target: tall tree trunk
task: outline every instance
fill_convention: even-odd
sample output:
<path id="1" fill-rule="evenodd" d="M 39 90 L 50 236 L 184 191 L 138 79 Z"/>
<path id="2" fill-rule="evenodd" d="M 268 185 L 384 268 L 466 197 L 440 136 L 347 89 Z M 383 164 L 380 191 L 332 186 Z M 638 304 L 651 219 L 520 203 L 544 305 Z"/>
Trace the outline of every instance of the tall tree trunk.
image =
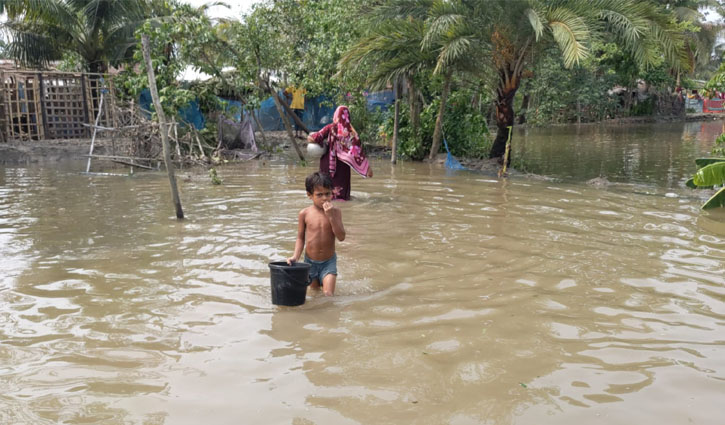
<path id="1" fill-rule="evenodd" d="M 395 81 L 394 92 L 395 101 L 394 112 L 394 119 L 393 138 L 392 142 L 391 163 L 395 164 L 397 160 L 397 156 L 398 134 L 399 127 L 400 93 L 399 87 L 400 85 L 398 80 Z"/>
<path id="2" fill-rule="evenodd" d="M 526 116 L 527 112 L 530 102 L 530 96 L 527 92 L 523 96 L 521 107 L 518 117 L 518 124 L 522 124 L 526 123 Z"/>
<path id="3" fill-rule="evenodd" d="M 261 92 L 270 94 L 272 97 L 279 115 L 280 115 L 290 140 L 301 161 L 306 160 L 298 145 L 293 133 L 291 126 L 283 110 L 282 103 L 274 89 L 270 85 L 268 76 L 263 79 L 260 51 L 259 45 L 257 45 L 253 47 L 255 54 L 257 69 L 257 80 L 258 86 Z"/>
<path id="4" fill-rule="evenodd" d="M 409 108 L 410 122 L 413 138 L 417 141 L 419 133 L 420 121 L 420 111 L 418 99 L 418 94 L 416 86 L 412 76 L 408 78 L 408 96 Z"/>
<path id="5" fill-rule="evenodd" d="M 441 144 L 443 120 L 452 76 L 452 71 L 448 71 L 445 77 L 444 84 L 441 95 L 439 109 L 436 121 L 431 149 L 429 155 L 429 159 L 433 160 L 437 154 Z"/>
<path id="6" fill-rule="evenodd" d="M 108 70 L 108 66 L 105 61 L 99 60 L 95 60 L 97 61 L 90 62 L 88 65 L 88 69 L 90 73 L 94 73 L 105 74 Z"/>
<path id="7" fill-rule="evenodd" d="M 514 112 L 513 101 L 518 85 L 511 87 L 499 87 L 497 99 L 495 102 L 495 113 L 497 129 L 497 135 L 489 154 L 489 158 L 499 158 L 503 157 L 507 140 L 514 124 Z"/>
<path id="8" fill-rule="evenodd" d="M 142 43 L 144 60 L 146 65 L 149 83 L 149 88 L 157 115 L 159 121 L 164 161 L 166 167 L 176 213 L 177 219 L 183 219 L 184 217 L 177 186 L 175 178 L 175 172 L 173 163 L 171 162 L 170 149 L 168 138 L 168 132 L 165 115 L 158 94 L 153 66 L 150 56 L 150 43 L 148 35 L 142 35 Z"/>
<path id="9" fill-rule="evenodd" d="M 308 134 L 310 133 L 303 121 L 298 117 L 287 103 L 287 102 L 277 96 L 275 91 L 273 93 L 274 96 L 278 97 L 281 106 L 282 106 L 289 118 L 292 118 L 296 125 L 298 125 L 301 130 Z"/>
<path id="10" fill-rule="evenodd" d="M 577 115 L 577 124 L 581 124 L 581 103 L 579 98 L 577 97 L 576 103 Z"/>

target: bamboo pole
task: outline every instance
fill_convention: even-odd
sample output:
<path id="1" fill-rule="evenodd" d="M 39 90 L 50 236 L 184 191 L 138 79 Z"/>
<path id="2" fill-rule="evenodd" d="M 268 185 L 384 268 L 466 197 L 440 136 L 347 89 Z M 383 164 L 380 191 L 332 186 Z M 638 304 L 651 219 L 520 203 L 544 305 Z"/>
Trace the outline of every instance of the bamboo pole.
<path id="1" fill-rule="evenodd" d="M 180 143 L 178 137 L 178 133 L 176 123 L 174 119 L 172 122 L 174 134 L 174 138 L 175 144 L 176 149 L 177 159 L 181 160 L 181 156 Z"/>
<path id="2" fill-rule="evenodd" d="M 392 164 L 396 164 L 397 160 L 397 151 L 398 141 L 399 125 L 400 103 L 399 82 L 396 78 L 394 89 L 394 106 L 394 124 L 392 144 L 391 161 Z"/>
<path id="3" fill-rule="evenodd" d="M 102 92 L 101 94 L 98 113 L 95 120 L 95 124 L 93 130 L 90 149 L 89 156 L 87 164 L 86 173 L 90 172 L 91 163 L 94 147 L 97 132 L 97 128 L 102 112 L 102 108 L 104 100 L 104 96 Z"/>
<path id="4" fill-rule="evenodd" d="M 175 207 L 177 219 L 183 219 L 184 217 L 175 177 L 174 167 L 170 157 L 170 148 L 168 139 L 168 135 L 165 130 L 167 128 L 166 123 L 166 119 L 159 99 L 153 67 L 150 55 L 150 41 L 148 35 L 144 34 L 142 37 L 143 55 L 147 70 L 150 91 L 157 114 L 161 128 L 160 135 L 161 133 L 164 160 L 170 184 L 173 200 Z"/>
<path id="5" fill-rule="evenodd" d="M 510 155 L 510 151 L 512 132 L 512 126 L 507 126 L 508 132 L 508 138 L 505 147 L 505 153 L 504 153 L 502 169 L 499 172 L 499 177 L 507 177 L 507 168 L 509 160 Z"/>

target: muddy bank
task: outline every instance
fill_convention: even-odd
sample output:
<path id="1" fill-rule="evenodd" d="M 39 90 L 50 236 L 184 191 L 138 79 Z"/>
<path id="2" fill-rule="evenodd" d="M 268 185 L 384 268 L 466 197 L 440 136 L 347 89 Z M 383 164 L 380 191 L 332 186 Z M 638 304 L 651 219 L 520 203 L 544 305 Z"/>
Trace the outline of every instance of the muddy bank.
<path id="1" fill-rule="evenodd" d="M 54 162 L 71 159 L 85 159 L 89 153 L 91 143 L 91 139 L 68 139 L 64 140 L 13 141 L 0 144 L 0 164 L 26 164 L 33 163 Z M 103 155 L 110 155 L 115 149 L 116 153 L 123 151 L 124 142 L 118 140 L 114 141 L 110 139 L 96 139 L 94 149 L 94 154 Z"/>

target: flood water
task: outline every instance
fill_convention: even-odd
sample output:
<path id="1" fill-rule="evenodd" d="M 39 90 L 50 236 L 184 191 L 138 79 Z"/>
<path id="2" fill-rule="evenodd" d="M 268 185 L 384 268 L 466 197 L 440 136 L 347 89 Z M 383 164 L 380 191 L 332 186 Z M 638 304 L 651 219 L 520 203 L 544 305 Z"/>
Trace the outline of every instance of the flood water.
<path id="1" fill-rule="evenodd" d="M 447 172 L 435 164 L 374 162 L 375 179 L 353 178 L 354 201 L 340 204 L 348 238 L 338 245 L 338 287 L 334 298 L 312 296 L 298 308 L 272 306 L 268 263 L 291 255 L 295 242 L 297 212 L 311 203 L 304 193 L 304 177 L 315 169 L 282 158 L 219 168 L 222 186 L 212 186 L 203 170 L 179 173 L 186 221 L 176 222 L 165 175 L 152 173 L 125 177 L 81 176 L 85 163 L 73 161 L 52 166 L 0 167 L 0 424 L 141 424 L 145 425 L 320 424 L 712 424 L 725 422 L 725 214 L 699 211 L 705 196 L 685 188 L 682 183 L 694 170 L 692 159 L 709 151 L 721 123 L 534 129 L 519 133 L 516 152 L 532 171 L 554 177 L 555 181 L 515 178 L 504 181 L 469 172 Z M 587 178 L 606 176 L 613 184 L 602 188 L 585 185 Z"/>

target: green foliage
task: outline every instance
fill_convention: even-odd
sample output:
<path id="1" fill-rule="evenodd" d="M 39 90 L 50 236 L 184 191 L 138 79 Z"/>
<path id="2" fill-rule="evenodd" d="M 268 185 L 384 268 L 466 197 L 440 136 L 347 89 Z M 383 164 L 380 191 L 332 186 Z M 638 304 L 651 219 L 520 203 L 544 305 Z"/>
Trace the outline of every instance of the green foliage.
<path id="1" fill-rule="evenodd" d="M 695 162 L 698 168 L 698 169 L 709 165 L 725 161 L 725 158 L 713 157 L 710 157 L 706 158 L 699 158 L 695 159 Z"/>
<path id="2" fill-rule="evenodd" d="M 633 105 L 630 111 L 630 116 L 648 116 L 653 114 L 654 108 L 654 98 L 650 97 L 642 101 L 640 101 Z"/>
<path id="3" fill-rule="evenodd" d="M 702 209 L 720 208 L 725 207 L 725 186 L 717 192 L 704 204 L 703 203 Z"/>
<path id="4" fill-rule="evenodd" d="M 76 52 L 70 51 L 64 51 L 60 62 L 57 67 L 58 70 L 64 72 L 82 72 L 84 69 L 84 60 L 82 56 Z"/>
<path id="5" fill-rule="evenodd" d="M 398 154 L 402 157 L 417 160 L 424 158 L 430 145 L 427 148 L 421 144 L 420 139 L 414 138 L 412 128 L 410 124 L 409 107 L 405 102 L 400 102 L 398 142 Z M 394 114 L 390 113 L 386 118 L 381 127 L 381 134 L 388 140 L 392 140 L 394 128 Z"/>
<path id="6" fill-rule="evenodd" d="M 720 157 L 725 157 L 725 133 L 724 133 L 717 137 L 715 141 L 712 151 L 712 155 Z"/>
<path id="7" fill-rule="evenodd" d="M 221 178 L 219 177 L 216 169 L 212 167 L 212 168 L 209 169 L 209 174 L 211 181 L 212 185 L 221 185 L 223 182 Z"/>
<path id="8" fill-rule="evenodd" d="M 154 2 L 139 0 L 72 0 L 17 0 L 0 2 L 0 9 L 7 13 L 7 17 L 2 26 L 10 34 L 9 55 L 28 66 L 42 67 L 47 65 L 52 61 L 62 59 L 64 54 L 71 53 L 79 55 L 82 59 L 82 69 L 93 72 L 105 72 L 109 64 L 116 64 L 129 59 L 131 50 L 134 30 L 147 18 L 152 15 Z"/>
<path id="9" fill-rule="evenodd" d="M 586 61 L 579 66 L 571 70 L 566 69 L 560 55 L 550 54 L 545 54 L 537 64 L 534 78 L 526 82 L 526 89 L 532 100 L 532 104 L 528 107 L 527 121 L 533 124 L 542 124 L 576 122 L 580 113 L 582 122 L 596 121 L 617 115 L 619 108 L 619 99 L 614 95 L 609 95 L 608 90 L 616 84 L 617 78 L 615 74 L 611 69 L 603 68 L 595 61 Z"/>
<path id="10" fill-rule="evenodd" d="M 476 108 L 472 104 L 473 91 L 460 89 L 451 93 L 448 100 L 443 125 L 443 134 L 448 143 L 453 155 L 462 158 L 482 158 L 486 157 L 492 143 L 486 122 L 486 117 Z M 398 151 L 402 157 L 418 160 L 425 158 L 430 150 L 435 124 L 440 103 L 440 99 L 436 97 L 423 110 L 421 114 L 420 131 L 419 137 L 414 138 L 409 124 L 410 120 L 408 106 L 402 102 L 400 108 L 399 139 Z M 392 110 L 380 129 L 390 139 L 393 133 L 394 118 Z"/>
<path id="11" fill-rule="evenodd" d="M 705 85 L 705 89 L 709 91 L 725 91 L 725 62 L 723 62 L 720 67 L 717 71 L 710 79 Z"/>
<path id="12" fill-rule="evenodd" d="M 376 144 L 380 142 L 380 128 L 385 118 L 386 113 L 381 112 L 379 108 L 373 111 L 368 110 L 365 95 L 366 92 L 358 92 L 354 94 L 350 93 L 344 97 L 344 101 L 340 104 L 346 104 L 350 111 L 351 123 L 358 133 L 360 139 L 363 143 L 368 145 L 372 144 Z"/>
<path id="13" fill-rule="evenodd" d="M 699 168 L 691 180 L 688 180 L 687 185 L 690 187 L 700 187 L 725 186 L 725 158 L 701 158 L 695 161 Z M 706 203 L 702 205 L 702 209 L 707 209 L 721 207 L 725 207 L 725 187 L 721 187 L 719 191 L 714 194 Z"/>
<path id="14" fill-rule="evenodd" d="M 486 122 L 486 117 L 477 109 L 472 106 L 472 92 L 467 90 L 452 92 L 448 99 L 443 127 L 445 136 L 453 155 L 459 157 L 474 158 L 478 159 L 486 157 L 492 143 Z"/>
<path id="15" fill-rule="evenodd" d="M 693 178 L 693 183 L 698 186 L 712 186 L 725 184 L 725 158 L 719 158 L 719 161 L 712 163 L 701 168 L 696 172 Z"/>

